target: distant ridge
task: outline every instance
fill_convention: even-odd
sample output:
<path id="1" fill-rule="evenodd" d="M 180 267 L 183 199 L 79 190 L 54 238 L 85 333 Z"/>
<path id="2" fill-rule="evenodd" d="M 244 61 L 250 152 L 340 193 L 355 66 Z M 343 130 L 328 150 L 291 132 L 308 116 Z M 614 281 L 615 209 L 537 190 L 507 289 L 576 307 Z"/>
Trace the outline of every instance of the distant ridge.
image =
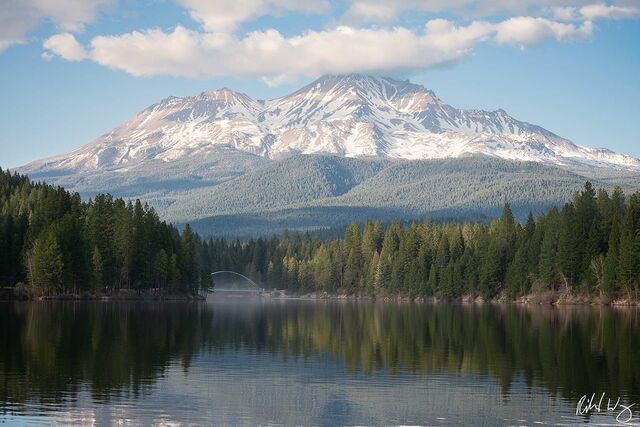
<path id="1" fill-rule="evenodd" d="M 414 160 L 376 158 L 349 158 L 325 155 L 299 155 L 275 161 L 242 176 L 213 187 L 198 189 L 185 194 L 162 198 L 172 201 L 161 210 L 163 216 L 189 223 L 203 235 L 223 235 L 252 237 L 277 233 L 285 229 L 302 231 L 343 226 L 353 221 L 363 222 L 371 218 L 387 221 L 392 219 L 411 220 L 473 220 L 488 221 L 499 215 L 505 202 L 509 200 L 517 218 L 524 221 L 529 213 L 544 212 L 555 205 L 560 208 L 590 179 L 596 188 L 612 189 L 618 185 L 628 192 L 640 190 L 640 174 L 623 173 L 619 172 L 588 177 L 557 167 L 534 162 L 520 162 L 477 156 L 454 159 Z"/>

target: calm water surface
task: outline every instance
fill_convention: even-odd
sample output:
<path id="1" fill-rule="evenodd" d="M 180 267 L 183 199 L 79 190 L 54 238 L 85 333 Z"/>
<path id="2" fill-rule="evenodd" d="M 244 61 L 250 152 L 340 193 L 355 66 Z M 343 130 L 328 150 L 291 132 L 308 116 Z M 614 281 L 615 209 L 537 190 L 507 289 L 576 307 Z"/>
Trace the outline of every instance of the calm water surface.
<path id="1" fill-rule="evenodd" d="M 633 422 L 640 422 L 640 311 L 632 309 L 555 309 L 547 307 L 424 305 L 340 302 L 284 301 L 217 297 L 207 303 L 80 303 L 44 302 L 0 304 L 0 424 L 119 425 L 346 425 L 558 425 L 591 424 L 614 425 L 621 409 L 605 413 L 607 397 L 626 405 L 635 404 Z M 607 393 L 600 414 L 575 415 L 580 396 Z"/>

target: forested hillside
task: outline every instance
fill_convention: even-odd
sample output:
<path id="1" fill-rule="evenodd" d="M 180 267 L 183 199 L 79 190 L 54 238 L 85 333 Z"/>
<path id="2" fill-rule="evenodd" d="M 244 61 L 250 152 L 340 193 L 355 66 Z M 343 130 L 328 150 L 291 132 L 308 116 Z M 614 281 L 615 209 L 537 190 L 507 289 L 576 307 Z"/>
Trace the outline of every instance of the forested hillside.
<path id="1" fill-rule="evenodd" d="M 187 226 L 182 235 L 173 227 L 160 220 L 154 210 L 138 201 L 132 203 L 101 194 L 85 204 L 77 193 L 72 194 L 62 189 L 39 183 L 34 184 L 26 177 L 0 171 L 0 286 L 12 286 L 20 282 L 27 282 L 35 294 L 90 293 L 98 294 L 124 288 L 131 289 L 158 288 L 163 291 L 189 293 L 210 285 L 210 275 L 200 257 L 202 246 L 199 238 Z"/>
<path id="2" fill-rule="evenodd" d="M 411 161 L 398 159 L 360 158 L 355 159 L 322 155 L 307 155 L 280 160 L 214 187 L 198 189 L 184 196 L 173 195 L 174 201 L 161 210 L 161 214 L 173 220 L 189 222 L 195 231 L 203 235 L 226 236 L 266 236 L 284 230 L 312 230 L 325 227 L 346 226 L 352 221 L 363 222 L 368 218 L 376 218 L 387 222 L 395 218 L 405 220 L 429 218 L 440 220 L 464 218 L 485 221 L 498 217 L 505 202 L 509 202 L 517 219 L 524 222 L 529 212 L 544 213 L 554 206 L 562 206 L 589 180 L 597 187 L 612 190 L 618 185 L 628 193 L 640 190 L 638 175 L 627 172 L 591 169 L 577 172 L 533 162 L 516 162 L 481 156 L 453 159 Z"/>

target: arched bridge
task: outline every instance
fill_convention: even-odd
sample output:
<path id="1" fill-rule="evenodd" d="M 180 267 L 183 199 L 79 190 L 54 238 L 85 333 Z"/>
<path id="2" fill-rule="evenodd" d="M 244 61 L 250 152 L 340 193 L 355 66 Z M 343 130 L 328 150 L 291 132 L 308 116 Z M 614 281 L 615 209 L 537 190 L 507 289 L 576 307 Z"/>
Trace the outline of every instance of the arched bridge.
<path id="1" fill-rule="evenodd" d="M 216 275 L 223 274 L 229 274 L 237 276 L 242 278 L 250 284 L 250 288 L 221 288 L 217 286 L 213 287 L 215 292 L 245 292 L 262 294 L 265 290 L 248 277 L 240 273 L 233 271 L 224 270 L 222 271 L 218 271 L 211 273 L 212 277 Z"/>

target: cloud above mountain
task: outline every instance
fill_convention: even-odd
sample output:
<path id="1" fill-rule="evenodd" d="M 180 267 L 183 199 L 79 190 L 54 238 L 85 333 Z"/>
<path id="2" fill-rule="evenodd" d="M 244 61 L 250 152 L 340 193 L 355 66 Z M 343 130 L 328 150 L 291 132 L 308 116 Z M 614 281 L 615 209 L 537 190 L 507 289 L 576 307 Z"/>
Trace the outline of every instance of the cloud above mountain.
<path id="1" fill-rule="evenodd" d="M 345 13 L 347 19 L 357 22 L 391 23 L 404 13 L 422 12 L 429 13 L 446 13 L 465 18 L 482 18 L 498 16 L 538 16 L 547 14 L 550 10 L 565 9 L 582 13 L 582 17 L 586 19 L 624 19 L 636 17 L 639 10 L 635 0 L 618 1 L 616 5 L 602 3 L 585 5 L 585 0 L 520 0 L 514 1 L 491 0 L 353 0 Z M 578 15 L 572 15 L 572 19 L 578 18 Z"/>
<path id="2" fill-rule="evenodd" d="M 594 29 L 590 20 L 580 24 L 555 22 L 544 18 L 518 17 L 495 23 L 484 21 L 475 21 L 467 25 L 457 25 L 450 20 L 436 19 L 427 21 L 423 28 L 415 30 L 403 27 L 383 28 L 360 28 L 345 26 L 288 37 L 273 29 L 252 32 L 240 37 L 227 33 L 211 33 L 195 31 L 179 26 L 170 32 L 154 29 L 114 36 L 100 36 L 93 38 L 87 51 L 69 34 L 53 36 L 44 43 L 47 52 L 72 61 L 87 58 L 107 67 L 122 70 L 137 76 L 166 75 L 201 78 L 227 76 L 261 78 L 272 84 L 290 81 L 299 76 L 315 77 L 328 73 L 377 72 L 423 69 L 457 61 L 469 55 L 479 43 L 488 42 L 521 46 L 537 43 L 547 39 L 563 41 L 576 41 L 590 38 Z"/>
<path id="3" fill-rule="evenodd" d="M 47 21 L 53 23 L 57 29 L 65 31 L 82 32 L 87 24 L 93 21 L 99 11 L 115 3 L 115 0 L 3 0 L 0 9 L 0 52 L 14 44 L 24 43 L 29 32 L 43 22 Z"/>
<path id="4" fill-rule="evenodd" d="M 50 59 L 57 57 L 70 61 L 86 60 L 136 76 L 166 75 L 193 78 L 212 78 L 226 76 L 259 78 L 272 85 L 292 81 L 300 77 L 316 77 L 326 73 L 384 73 L 419 70 L 454 63 L 472 55 L 480 44 L 506 45 L 521 48 L 546 41 L 577 42 L 593 38 L 599 20 L 640 19 L 640 10 L 636 0 L 619 0 L 614 3 L 587 3 L 583 0 L 520 0 L 515 2 L 500 0 L 354 0 L 342 2 L 326 0 L 240 0 L 232 2 L 221 0 L 173 0 L 196 25 L 177 24 L 169 28 L 150 27 L 121 33 L 97 35 L 81 41 L 78 34 L 106 4 L 117 4 L 115 0 L 28 0 L 24 1 L 8 0 L 9 4 L 0 20 L 0 51 L 12 44 L 22 42 L 31 27 L 44 20 L 52 21 L 60 32 L 43 40 L 43 58 Z M 259 21 L 263 17 L 281 18 L 289 16 L 311 15 L 325 17 L 325 25 L 293 32 L 277 28 L 273 20 Z M 408 23 L 403 17 L 416 14 L 419 18 Z"/>
<path id="5" fill-rule="evenodd" d="M 224 32 L 235 30 L 241 23 L 252 20 L 265 15 L 280 15 L 290 12 L 317 13 L 327 13 L 332 9 L 329 0 L 242 0 L 238 1 L 218 0 L 178 0 L 179 4 L 188 9 L 192 18 L 203 25 L 204 30 L 211 32 Z"/>

